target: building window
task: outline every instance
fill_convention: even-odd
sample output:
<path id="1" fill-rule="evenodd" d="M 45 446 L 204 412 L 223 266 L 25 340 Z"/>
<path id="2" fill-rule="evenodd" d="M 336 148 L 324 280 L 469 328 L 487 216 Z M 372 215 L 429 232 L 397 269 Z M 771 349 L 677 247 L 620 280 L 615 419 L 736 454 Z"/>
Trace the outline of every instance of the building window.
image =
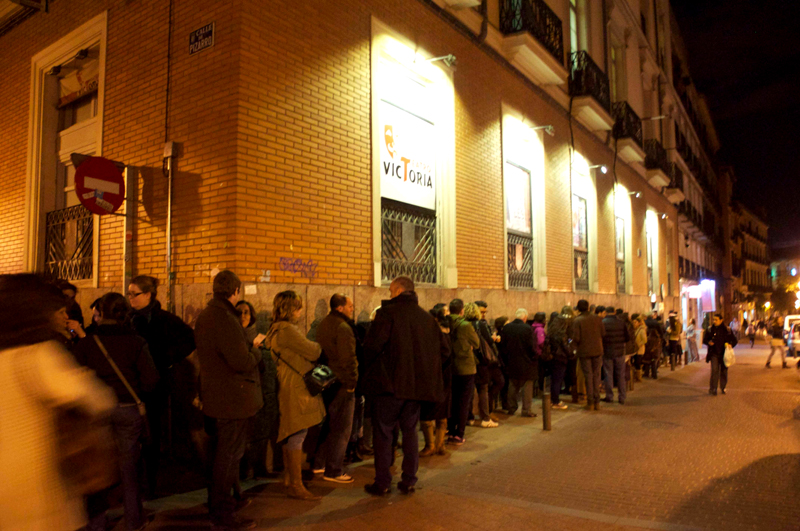
<path id="1" fill-rule="evenodd" d="M 402 275 L 424 284 L 442 284 L 452 288 L 456 282 L 454 237 L 443 245 L 442 236 L 455 233 L 454 216 L 442 216 L 443 205 L 451 206 L 454 199 L 452 189 L 453 104 L 452 79 L 443 64 L 419 60 L 423 52 L 411 46 L 387 27 L 373 19 L 372 71 L 373 75 L 373 181 L 376 192 L 373 219 L 380 232 L 372 234 L 380 239 L 380 246 L 375 248 L 376 284 L 387 283 Z"/>
<path id="2" fill-rule="evenodd" d="M 573 194 L 572 209 L 572 227 L 573 239 L 574 271 L 575 289 L 579 291 L 589 291 L 589 260 L 587 203 L 585 199 L 577 195 Z"/>
<path id="3" fill-rule="evenodd" d="M 506 208 L 506 219 L 508 250 L 507 259 L 508 283 L 510 288 L 533 288 L 533 239 L 531 213 L 531 175 L 529 170 L 507 160 L 504 169 Z"/>

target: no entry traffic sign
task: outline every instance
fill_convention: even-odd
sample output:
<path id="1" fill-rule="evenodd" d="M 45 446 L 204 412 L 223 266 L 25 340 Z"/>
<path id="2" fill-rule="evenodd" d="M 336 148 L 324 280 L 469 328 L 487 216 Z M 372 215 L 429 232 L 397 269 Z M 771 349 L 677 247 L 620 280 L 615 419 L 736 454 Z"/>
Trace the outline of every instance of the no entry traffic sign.
<path id="1" fill-rule="evenodd" d="M 76 168 L 75 179 L 75 190 L 81 203 L 86 208 L 95 214 L 102 215 L 114 213 L 121 205 L 124 199 L 124 179 L 121 171 L 113 161 L 100 157 L 89 157 Z"/>

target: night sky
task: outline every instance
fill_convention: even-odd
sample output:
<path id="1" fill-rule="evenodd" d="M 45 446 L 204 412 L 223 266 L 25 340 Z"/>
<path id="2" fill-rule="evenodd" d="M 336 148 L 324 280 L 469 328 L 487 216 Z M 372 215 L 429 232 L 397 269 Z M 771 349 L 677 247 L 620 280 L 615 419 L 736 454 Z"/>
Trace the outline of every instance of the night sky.
<path id="1" fill-rule="evenodd" d="M 770 225 L 770 241 L 776 248 L 791 242 L 800 243 L 800 126 L 800 35 L 797 30 L 800 19 L 800 2 L 792 0 L 671 0 L 689 54 L 691 75 L 696 87 L 706 96 L 722 146 L 718 155 L 720 162 L 733 165 L 738 181 L 734 189 L 734 197 L 758 213 L 765 214 Z"/>

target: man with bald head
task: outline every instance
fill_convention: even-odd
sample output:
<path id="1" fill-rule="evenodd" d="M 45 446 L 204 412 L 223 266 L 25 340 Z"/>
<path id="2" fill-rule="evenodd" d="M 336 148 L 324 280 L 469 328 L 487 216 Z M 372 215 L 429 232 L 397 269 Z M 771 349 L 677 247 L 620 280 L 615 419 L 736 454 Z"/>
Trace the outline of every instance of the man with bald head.
<path id="1" fill-rule="evenodd" d="M 381 497 L 390 491 L 393 429 L 398 423 L 402 432 L 403 455 L 402 476 L 397 488 L 406 495 L 414 492 L 419 461 L 417 424 L 419 420 L 421 402 L 441 402 L 444 398 L 442 366 L 450 355 L 449 344 L 434 317 L 419 305 L 414 283 L 409 277 L 395 278 L 389 288 L 391 299 L 383 301 L 364 341 L 364 391 L 373 404 L 372 409 L 376 481 L 365 486 L 365 492 Z"/>

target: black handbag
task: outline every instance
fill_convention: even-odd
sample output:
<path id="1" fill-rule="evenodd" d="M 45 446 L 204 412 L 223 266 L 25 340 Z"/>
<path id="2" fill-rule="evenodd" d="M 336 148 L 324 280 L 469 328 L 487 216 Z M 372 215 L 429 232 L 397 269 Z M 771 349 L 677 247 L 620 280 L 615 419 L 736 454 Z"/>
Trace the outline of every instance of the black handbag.
<path id="1" fill-rule="evenodd" d="M 323 364 L 318 364 L 304 374 L 301 373 L 290 364 L 283 360 L 279 352 L 273 350 L 278 360 L 284 363 L 293 371 L 302 377 L 308 391 L 312 397 L 317 396 L 336 382 L 336 378 L 331 368 Z"/>

